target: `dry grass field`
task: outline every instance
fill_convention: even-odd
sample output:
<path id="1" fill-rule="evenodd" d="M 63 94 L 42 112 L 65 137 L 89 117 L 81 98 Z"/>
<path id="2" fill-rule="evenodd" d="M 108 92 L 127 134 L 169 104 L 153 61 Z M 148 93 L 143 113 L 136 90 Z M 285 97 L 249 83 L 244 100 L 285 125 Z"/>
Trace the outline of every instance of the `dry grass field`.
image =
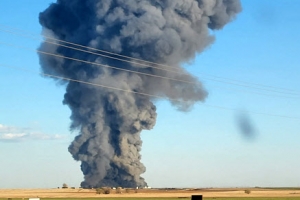
<path id="1" fill-rule="evenodd" d="M 47 198 L 72 198 L 70 199 L 79 198 L 144 198 L 188 198 L 194 194 L 202 194 L 206 198 L 210 198 L 245 197 L 269 197 L 267 198 L 276 197 L 284 197 L 294 199 L 300 199 L 300 190 L 296 188 L 286 189 L 288 188 L 276 189 L 247 188 L 252 192 L 250 194 L 246 194 L 244 188 L 233 188 L 229 189 L 163 189 L 133 190 L 127 191 L 123 190 L 121 194 L 116 194 L 115 190 L 111 190 L 111 194 L 96 194 L 96 191 L 91 189 L 6 189 L 0 190 L 0 199 L 15 198 L 20 198 L 18 199 L 34 197 Z"/>

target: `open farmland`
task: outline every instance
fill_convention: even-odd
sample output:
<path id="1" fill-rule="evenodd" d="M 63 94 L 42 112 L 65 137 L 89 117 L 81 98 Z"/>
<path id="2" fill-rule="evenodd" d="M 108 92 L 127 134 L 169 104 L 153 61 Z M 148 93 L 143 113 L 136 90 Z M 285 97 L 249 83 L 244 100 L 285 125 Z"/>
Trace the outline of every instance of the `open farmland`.
<path id="1" fill-rule="evenodd" d="M 300 197 L 237 197 L 225 198 L 219 197 L 221 198 L 206 198 L 204 199 L 211 200 L 215 199 L 220 200 L 299 200 L 300 198 Z M 178 200 L 178 198 L 161 198 L 157 197 L 159 198 L 122 198 L 122 200 Z M 75 200 L 94 200 L 98 199 L 105 200 L 120 200 L 120 198 L 76 198 Z M 42 198 L 42 200 L 73 200 L 75 199 L 73 198 Z M 15 198 L 11 200 L 23 200 L 22 198 Z M 0 199 L 1 200 L 7 200 L 6 198 L 4 199 Z M 26 197 L 24 200 L 27 200 Z"/>
<path id="2" fill-rule="evenodd" d="M 245 189 L 241 188 L 234 188 L 229 189 L 167 189 L 137 190 L 139 191 L 131 190 L 126 192 L 125 190 L 120 194 L 116 194 L 116 191 L 112 190 L 111 194 L 96 194 L 96 191 L 91 189 L 21 189 L 14 189 L 0 190 L 0 200 L 10 198 L 14 200 L 25 198 L 35 197 L 39 197 L 43 199 L 58 199 L 56 200 L 65 199 L 91 199 L 100 198 L 103 200 L 107 199 L 112 200 L 112 199 L 121 198 L 125 200 L 134 198 L 136 200 L 144 199 L 151 200 L 157 200 L 162 199 L 166 200 L 183 199 L 189 199 L 191 195 L 196 194 L 202 194 L 205 199 L 211 199 L 218 198 L 218 200 L 229 200 L 233 198 L 241 200 L 245 199 L 249 200 L 253 198 L 255 200 L 268 200 L 276 198 L 276 199 L 281 200 L 285 199 L 290 200 L 300 200 L 300 190 L 296 188 L 268 189 L 252 188 L 248 189 L 252 192 L 249 194 L 245 194 Z"/>
<path id="3" fill-rule="evenodd" d="M 220 200 L 300 200 L 300 197 L 226 197 L 214 198 L 209 197 L 203 199 L 211 200 L 215 199 Z M 178 198 L 137 198 L 119 198 L 115 197 L 117 198 L 76 198 L 75 200 L 94 200 L 98 199 L 105 200 L 121 200 L 119 199 L 126 200 L 178 200 Z M 42 198 L 42 200 L 73 200 L 75 199 L 73 198 Z M 23 200 L 23 198 L 14 198 L 11 200 Z M 7 200 L 7 198 L 2 198 L 1 200 Z M 28 200 L 28 198 L 24 198 L 24 200 Z M 188 199 L 190 198 L 185 198 Z"/>

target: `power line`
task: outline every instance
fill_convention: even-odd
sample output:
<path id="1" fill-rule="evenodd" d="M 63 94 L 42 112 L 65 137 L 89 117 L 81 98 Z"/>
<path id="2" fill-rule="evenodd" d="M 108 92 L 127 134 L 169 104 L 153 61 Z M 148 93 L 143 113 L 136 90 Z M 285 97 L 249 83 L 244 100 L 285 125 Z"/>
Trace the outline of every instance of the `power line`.
<path id="1" fill-rule="evenodd" d="M 73 43 L 68 42 L 61 40 L 56 39 L 44 36 L 44 37 L 49 40 L 45 40 L 43 41 L 49 44 L 50 44 L 67 48 L 83 52 L 91 54 L 108 58 L 134 64 L 142 66 L 149 67 L 157 69 L 174 73 L 182 74 L 182 72 L 178 72 L 170 70 L 157 67 L 142 63 L 130 60 L 127 60 L 115 57 L 109 56 L 104 54 L 96 53 L 95 52 L 82 49 L 57 43 L 58 42 L 61 42 L 66 44 L 70 44 L 76 46 L 78 46 L 82 48 L 91 49 L 96 51 L 97 50 L 91 47 L 80 45 Z M 33 37 L 27 36 L 10 31 L 1 29 L 1 25 L 0 27 L 0 31 L 12 34 L 17 35 L 24 37 L 34 39 L 32 40 L 37 40 L 41 41 L 42 40 L 35 37 Z M 108 53 L 117 56 L 123 57 L 119 55 L 114 53 Z M 102 49 L 97 51 L 101 51 L 102 53 Z M 55 42 L 51 42 L 53 41 L 57 41 Z M 107 53 L 106 51 L 103 52 Z M 48 41 L 51 40 L 53 40 L 52 41 Z M 179 70 L 176 68 L 175 68 L 175 69 Z"/>
<path id="2" fill-rule="evenodd" d="M 31 70 L 29 70 L 22 68 L 0 64 L 0 66 L 8 68 L 10 68 L 27 72 L 37 74 L 44 76 L 55 78 L 68 81 L 81 83 L 98 87 L 101 87 L 116 90 L 120 91 L 125 92 L 136 94 L 138 94 L 151 97 L 160 98 L 165 98 L 165 97 L 153 95 L 145 93 L 136 92 L 131 90 L 127 90 L 119 88 L 117 88 L 105 85 L 93 83 L 85 81 L 83 81 L 75 79 L 68 78 L 60 76 L 48 74 L 47 73 L 35 72 Z"/>
<path id="3" fill-rule="evenodd" d="M 194 82 L 177 79 L 167 77 L 151 74 L 146 73 L 142 72 L 135 71 L 121 68 L 108 65 L 100 64 L 101 63 L 92 62 L 74 58 L 69 57 L 57 54 L 51 53 L 46 52 L 38 50 L 34 50 L 23 46 L 15 45 L 8 43 L 0 42 L 0 44 L 1 44 L 12 47 L 25 50 L 32 51 L 46 55 L 62 58 L 69 60 L 75 61 L 77 62 L 81 62 L 86 64 L 98 66 L 102 67 L 109 68 L 117 70 L 129 72 L 152 77 L 166 79 L 174 81 L 177 81 L 189 84 L 195 84 Z"/>
<path id="4" fill-rule="evenodd" d="M 157 67 L 153 66 L 154 65 L 167 67 L 175 69 L 179 69 L 172 66 L 165 65 L 157 63 L 144 60 L 131 57 L 120 54 L 110 52 L 78 44 L 61 40 L 43 35 L 44 38 L 54 41 L 72 45 L 83 48 L 90 49 L 94 51 L 101 52 L 129 59 L 132 59 L 130 60 L 126 60 L 110 56 L 89 51 L 57 43 L 45 40 L 45 42 L 55 45 L 80 51 L 93 54 L 96 55 L 106 57 L 108 58 L 131 63 L 149 67 L 161 70 L 172 72 L 172 73 L 183 74 L 182 72 L 178 72 Z M 214 79 L 210 79 L 206 78 L 207 80 L 229 84 L 244 87 L 256 89 L 263 90 L 271 92 L 284 93 L 281 91 L 281 92 L 268 89 L 262 89 L 265 88 L 269 88 L 278 90 L 283 90 L 288 91 L 290 92 L 285 94 L 297 95 L 298 91 L 291 90 L 289 89 L 270 86 L 259 84 L 254 83 L 250 83 L 243 81 L 230 79 L 217 76 L 207 75 L 205 76 L 209 76 L 214 78 Z M 0 31 L 6 32 L 12 34 L 19 35 L 36 40 L 40 40 L 42 39 L 32 36 L 28 36 L 28 33 L 27 33 L 22 30 L 6 26 L 0 24 L 0 28 L 3 27 L 10 29 L 11 30 L 6 30 L 0 29 Z M 260 87 L 264 87 L 262 88 L 257 88 L 250 85 L 254 85 Z M 16 33 L 16 31 L 25 33 L 26 35 L 18 33 Z M 215 79 L 220 79 L 229 80 L 227 81 L 217 80 Z M 139 61 L 139 62 L 131 61 L 134 60 Z M 149 63 L 150 64 L 143 64 L 145 63 Z M 138 63 L 140 62 L 144 62 L 144 63 Z M 234 81 L 232 82 L 228 82 L 228 81 Z M 236 84 L 238 83 L 243 83 L 241 84 Z M 153 65 L 148 65 L 151 64 Z M 242 85 L 245 84 L 247 85 Z"/>
<path id="5" fill-rule="evenodd" d="M 86 64 L 93 65 L 100 67 L 110 68 L 112 69 L 124 71 L 152 77 L 170 80 L 175 81 L 183 82 L 184 83 L 196 85 L 195 82 L 188 81 L 162 76 L 135 71 L 121 68 L 113 66 L 106 65 L 94 62 L 87 61 L 79 59 L 69 57 L 57 54 L 45 52 L 43 51 L 30 49 L 26 47 L 17 45 L 15 45 L 8 43 L 0 42 L 0 44 L 1 44 L 12 47 L 25 50 L 37 52 L 45 55 L 57 57 L 78 62 L 81 62 Z M 257 89 L 265 91 L 283 94 L 288 95 L 296 95 L 298 96 L 299 94 L 275 91 L 266 89 L 259 88 L 255 88 Z M 271 95 L 260 93 L 262 95 L 269 96 Z M 254 88 L 250 87 L 248 88 L 252 88 L 252 89 Z M 280 97 L 282 96 L 278 96 L 276 97 Z M 232 85 L 237 85 L 235 84 L 234 84 Z M 243 87 L 248 87 L 246 86 L 245 86 Z M 285 98 L 290 98 L 288 97 L 287 97 Z"/>
<path id="6" fill-rule="evenodd" d="M 42 35 L 44 38 L 60 42 L 67 44 L 71 44 L 72 45 L 89 49 L 100 52 L 106 53 L 108 54 L 117 56 L 129 59 L 134 60 L 141 62 L 147 63 L 155 65 L 162 66 L 170 68 L 175 68 L 175 67 L 167 65 L 161 64 L 154 62 L 144 60 L 128 56 L 107 51 L 86 46 L 70 42 L 58 39 L 44 35 Z M 27 31 L 22 30 L 20 29 L 16 29 L 12 27 L 6 26 L 0 24 L 0 26 L 14 30 L 28 34 Z M 33 37 L 31 36 L 31 38 L 36 38 L 38 37 Z M 30 33 L 30 35 L 33 35 L 33 34 Z"/>
<path id="7" fill-rule="evenodd" d="M 133 90 L 128 90 L 114 87 L 106 85 L 98 84 L 85 81 L 78 80 L 55 75 L 53 75 L 45 73 L 37 72 L 30 70 L 18 67 L 2 64 L 0 62 L 0 66 L 3 67 L 9 68 L 26 72 L 33 74 L 38 74 L 42 76 L 45 76 L 63 80 L 85 84 L 97 87 L 100 87 L 118 91 L 130 93 L 138 95 L 140 95 L 157 98 L 164 99 L 168 98 L 167 99 L 175 101 L 187 102 L 189 101 L 184 100 L 180 100 L 163 96 L 155 95 L 146 93 L 131 91 Z M 298 117 L 294 117 L 282 115 L 278 115 L 269 113 L 258 112 L 248 111 L 250 113 L 258 115 L 262 115 L 276 117 L 292 119 L 296 120 L 300 120 L 300 118 Z M 205 106 L 217 109 L 234 111 L 238 111 L 240 110 L 221 106 L 220 106 L 208 104 L 204 104 L 204 106 Z"/>
<path id="8" fill-rule="evenodd" d="M 158 78 L 169 79 L 175 81 L 179 81 L 191 84 L 195 84 L 193 82 L 189 82 L 181 80 L 171 78 L 160 76 L 150 74 L 128 70 L 120 68 L 114 67 L 93 62 L 86 61 L 79 59 L 72 58 L 64 56 L 57 54 L 50 53 L 37 50 L 30 49 L 28 48 L 10 44 L 0 42 L 0 44 L 4 44 L 8 46 L 14 47 L 19 49 L 23 49 L 31 51 L 34 51 L 43 54 L 51 56 L 53 56 L 66 59 L 93 65 L 97 65 L 102 67 L 111 68 L 124 71 L 140 74 L 145 75 L 152 76 Z M 293 99 L 298 99 L 297 97 L 285 96 L 273 95 L 262 93 L 248 91 L 242 90 L 231 89 L 233 88 L 229 89 L 224 89 L 226 90 L 230 90 L 249 93 L 255 94 L 272 97 L 286 98 Z"/>
<path id="9" fill-rule="evenodd" d="M 271 94 L 262 93 L 258 92 L 248 91 L 239 89 L 231 88 L 230 89 L 225 87 L 215 86 L 213 86 L 213 89 L 221 90 L 224 91 L 224 90 L 229 91 L 233 91 L 237 92 L 248 93 L 258 95 L 270 97 L 281 98 L 293 99 L 298 100 L 300 99 L 298 97 L 286 96 Z"/>

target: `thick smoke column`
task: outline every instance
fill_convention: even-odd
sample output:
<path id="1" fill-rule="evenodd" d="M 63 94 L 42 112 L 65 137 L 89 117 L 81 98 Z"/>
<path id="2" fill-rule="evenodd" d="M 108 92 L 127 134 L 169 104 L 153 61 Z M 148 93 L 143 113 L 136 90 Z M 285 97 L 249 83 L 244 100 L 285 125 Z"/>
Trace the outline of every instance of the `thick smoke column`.
<path id="1" fill-rule="evenodd" d="M 79 62 L 40 54 L 40 60 L 43 72 L 88 82 L 95 83 L 137 92 L 163 96 L 169 100 L 180 109 L 187 109 L 196 102 L 204 100 L 207 94 L 198 80 L 181 68 L 180 64 L 193 58 L 215 40 L 209 33 L 209 29 L 221 29 L 226 23 L 230 22 L 241 9 L 239 0 L 57 0 L 57 2 L 50 5 L 39 17 L 40 22 L 46 32 L 59 39 L 83 45 L 175 67 L 181 74 L 114 60 L 99 56 L 49 44 L 45 42 L 40 46 L 41 50 L 61 55 L 131 70 L 193 82 L 192 84 L 159 78 L 86 64 Z M 127 187 L 146 186 L 144 179 L 140 176 L 146 169 L 140 161 L 141 157 L 140 152 L 142 144 L 140 134 L 143 129 L 152 129 L 156 121 L 156 108 L 151 97 L 73 82 L 66 82 L 67 87 L 63 102 L 71 108 L 72 130 L 79 130 L 79 134 L 68 148 L 75 160 L 81 161 L 81 169 L 84 175 L 83 187 L 120 186 Z"/>

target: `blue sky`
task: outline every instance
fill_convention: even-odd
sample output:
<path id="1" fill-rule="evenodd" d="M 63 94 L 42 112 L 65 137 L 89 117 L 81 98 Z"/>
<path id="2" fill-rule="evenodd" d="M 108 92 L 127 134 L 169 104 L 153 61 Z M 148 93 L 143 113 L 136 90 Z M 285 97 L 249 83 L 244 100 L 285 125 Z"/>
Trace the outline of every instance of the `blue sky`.
<path id="1" fill-rule="evenodd" d="M 230 24 L 220 31 L 211 33 L 216 36 L 216 42 L 189 64 L 185 67 L 202 81 L 209 92 L 209 96 L 205 103 L 196 104 L 191 111 L 186 113 L 178 111 L 166 101 L 157 101 L 158 113 L 157 124 L 153 130 L 143 132 L 142 162 L 146 165 L 147 171 L 143 176 L 151 187 L 233 187 L 256 186 L 300 186 L 300 150 L 299 146 L 300 136 L 299 71 L 300 33 L 300 1 L 288 0 L 242 0 L 243 12 Z M 79 165 L 71 157 L 67 149 L 75 134 L 69 132 L 70 110 L 62 104 L 64 88 L 55 84 L 52 80 L 18 70 L 0 67 L 0 161 L 0 188 L 45 188 L 61 186 L 64 182 L 78 187 L 83 178 Z M 37 1 L 31 0 L 1 1 L 0 24 L 10 26 L 37 34 L 42 31 L 38 21 L 38 14 L 46 8 L 52 1 L 48 0 Z M 16 49 L 0 44 L 1 63 L 36 71 L 40 70 L 37 53 Z M 36 49 L 40 42 L 0 32 L 0 42 L 7 42 Z M 246 111 L 246 115 L 256 133 L 249 139 L 242 134 L 237 122 L 237 117 L 241 111 Z M 230 84 L 234 80 L 249 82 L 251 87 L 257 84 L 272 86 L 266 90 L 253 89 Z M 288 88 L 299 95 L 290 95 L 288 90 L 280 90 L 281 94 L 268 91 L 279 88 Z M 212 81 L 213 76 L 222 77 L 221 82 Z M 230 109 L 213 108 L 207 105 L 212 105 Z M 271 114 L 297 118 L 276 117 Z M 254 114 L 257 112 L 265 113 L 270 115 Z"/>

